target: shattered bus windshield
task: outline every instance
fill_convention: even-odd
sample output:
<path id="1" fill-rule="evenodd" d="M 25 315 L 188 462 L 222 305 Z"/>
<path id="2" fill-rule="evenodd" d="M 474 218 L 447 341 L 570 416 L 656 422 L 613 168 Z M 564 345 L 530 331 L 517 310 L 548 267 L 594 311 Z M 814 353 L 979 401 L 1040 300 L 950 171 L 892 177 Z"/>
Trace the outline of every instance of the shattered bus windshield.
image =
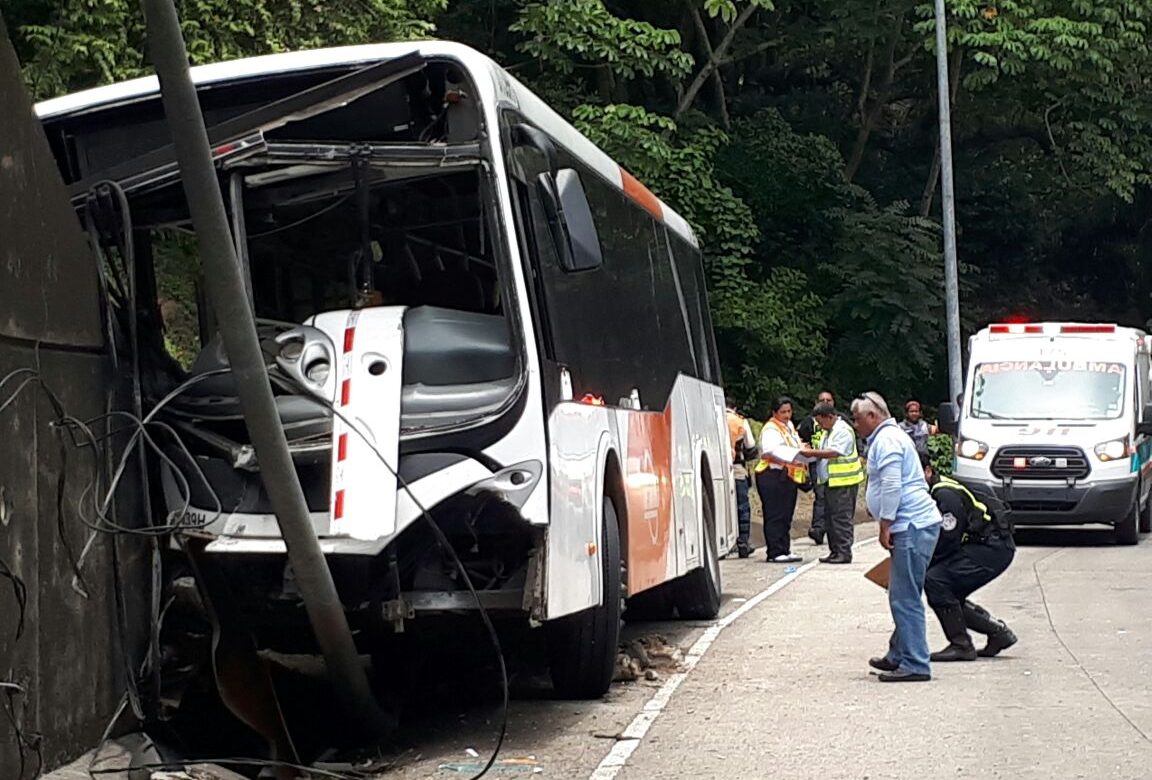
<path id="1" fill-rule="evenodd" d="M 475 169 L 452 174 L 391 179 L 384 172 L 366 171 L 359 187 L 347 176 L 320 177 L 311 183 L 262 187 L 245 193 L 244 213 L 250 265 L 259 316 L 299 322 L 318 312 L 362 304 L 376 305 L 435 306 L 482 314 L 500 315 L 500 296 L 489 232 L 484 229 L 479 170 Z"/>
<path id="2" fill-rule="evenodd" d="M 400 419 L 403 432 L 449 429 L 505 410 L 520 384 L 518 354 L 505 304 L 502 243 L 493 220 L 496 192 L 479 138 L 480 112 L 465 72 L 449 63 L 404 56 L 380 63 L 230 82 L 205 91 L 202 100 L 237 250 L 273 368 L 284 338 L 326 344 L 332 340 L 316 331 L 296 331 L 328 312 L 394 307 L 404 332 Z M 146 250 L 162 260 L 187 239 L 192 227 L 158 98 L 151 97 L 99 112 L 71 116 L 46 124 L 80 208 L 97 181 L 112 179 L 130 200 L 132 221 Z M 223 368 L 227 362 L 209 312 L 200 311 L 197 337 L 168 348 L 194 375 Z M 235 410 L 232 396 L 209 380 L 188 393 L 214 396 L 196 407 Z M 192 277 L 177 285 L 159 278 L 158 287 L 203 291 L 195 264 L 184 264 Z M 197 308 L 202 292 L 170 303 L 169 312 Z M 319 365 L 306 367 L 299 381 L 328 371 Z"/>

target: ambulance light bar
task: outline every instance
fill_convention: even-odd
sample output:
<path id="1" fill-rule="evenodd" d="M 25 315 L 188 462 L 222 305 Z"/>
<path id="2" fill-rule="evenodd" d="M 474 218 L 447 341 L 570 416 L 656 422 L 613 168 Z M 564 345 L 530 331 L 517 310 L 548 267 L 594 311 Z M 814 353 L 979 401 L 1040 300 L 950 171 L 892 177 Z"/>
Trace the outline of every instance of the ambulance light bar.
<path id="1" fill-rule="evenodd" d="M 1043 334 L 1047 333 L 1056 334 L 1111 334 L 1116 332 L 1116 326 L 1112 324 L 1064 324 L 1057 326 L 1047 327 L 1043 324 L 1007 323 L 989 325 L 989 334 L 1006 335 Z"/>

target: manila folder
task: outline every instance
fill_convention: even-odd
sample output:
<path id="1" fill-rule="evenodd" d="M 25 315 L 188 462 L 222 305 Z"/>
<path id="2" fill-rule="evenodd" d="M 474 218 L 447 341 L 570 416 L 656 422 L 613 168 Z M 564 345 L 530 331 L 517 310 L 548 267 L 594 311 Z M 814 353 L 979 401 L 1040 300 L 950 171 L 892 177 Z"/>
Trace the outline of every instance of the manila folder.
<path id="1" fill-rule="evenodd" d="M 891 566 L 891 556 L 886 555 L 874 566 L 866 572 L 864 576 L 871 581 L 883 588 L 887 589 L 889 585 Z"/>

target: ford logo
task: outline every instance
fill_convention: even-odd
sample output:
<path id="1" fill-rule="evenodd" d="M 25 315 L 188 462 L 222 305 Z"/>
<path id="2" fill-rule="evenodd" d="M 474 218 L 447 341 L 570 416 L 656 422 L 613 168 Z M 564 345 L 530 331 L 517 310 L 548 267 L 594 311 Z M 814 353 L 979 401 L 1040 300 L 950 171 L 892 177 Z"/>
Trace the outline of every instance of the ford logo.
<path id="1" fill-rule="evenodd" d="M 1037 456 L 1030 459 L 1030 465 L 1041 468 L 1046 468 L 1053 465 L 1053 460 L 1046 456 Z"/>

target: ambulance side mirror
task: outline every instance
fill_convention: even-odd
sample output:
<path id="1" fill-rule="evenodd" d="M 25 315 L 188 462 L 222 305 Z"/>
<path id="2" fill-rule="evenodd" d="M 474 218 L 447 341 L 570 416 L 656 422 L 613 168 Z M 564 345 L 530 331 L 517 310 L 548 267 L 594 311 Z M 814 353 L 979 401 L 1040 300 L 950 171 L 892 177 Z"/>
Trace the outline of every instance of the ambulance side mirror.
<path id="1" fill-rule="evenodd" d="M 959 411 L 957 405 L 952 402 L 943 402 L 938 409 L 938 420 L 937 424 L 940 431 L 953 437 L 957 435 L 959 420 Z"/>
<path id="2" fill-rule="evenodd" d="M 1147 435 L 1152 436 L 1152 403 L 1148 403 L 1144 405 L 1141 417 L 1136 427 L 1137 434 L 1142 435 Z"/>

